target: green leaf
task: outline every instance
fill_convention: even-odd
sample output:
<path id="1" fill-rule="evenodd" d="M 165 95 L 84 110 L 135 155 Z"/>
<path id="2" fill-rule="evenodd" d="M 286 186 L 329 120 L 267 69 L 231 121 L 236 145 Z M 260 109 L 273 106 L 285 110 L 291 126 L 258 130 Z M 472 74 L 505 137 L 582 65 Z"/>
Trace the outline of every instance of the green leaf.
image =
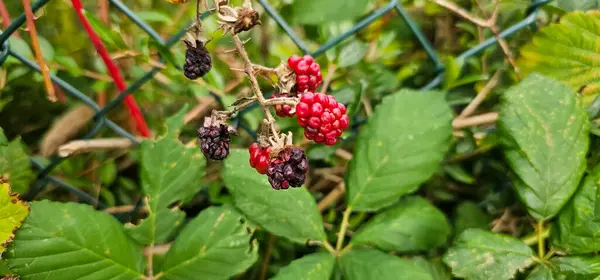
<path id="1" fill-rule="evenodd" d="M 11 142 L 4 141 L 0 141 L 0 177 L 2 177 L 9 182 L 13 191 L 19 193 L 27 191 L 31 182 L 36 177 L 30 167 L 30 162 L 24 146 L 21 144 L 20 139 L 16 139 Z M 0 138 L 5 139 L 4 131 L 0 127 Z"/>
<path id="2" fill-rule="evenodd" d="M 55 52 L 54 48 L 50 42 L 46 39 L 44 37 L 38 36 L 38 41 L 43 58 L 47 61 L 52 61 L 54 58 Z"/>
<path id="3" fill-rule="evenodd" d="M 586 177 L 581 186 L 573 198 L 565 208 L 559 215 L 558 223 L 555 223 L 552 232 L 552 245 L 557 249 L 573 254 L 588 253 L 600 251 L 600 166 L 596 166 Z"/>
<path id="4" fill-rule="evenodd" d="M 304 244 L 308 240 L 326 240 L 322 219 L 313 197 L 305 187 L 293 188 L 286 190 L 274 190 L 268 182 L 267 177 L 256 172 L 249 164 L 249 155 L 246 150 L 232 149 L 226 160 L 222 176 L 226 186 L 233 195 L 235 206 L 241 210 L 248 218 L 274 234 L 288 238 L 293 241 Z"/>
<path id="5" fill-rule="evenodd" d="M 368 48 L 368 44 L 358 41 L 353 41 L 347 45 L 343 47 L 338 58 L 338 67 L 343 68 L 351 66 L 356 64 L 362 60 L 366 53 Z"/>
<path id="6" fill-rule="evenodd" d="M 211 207 L 204 210 L 184 228 L 167 253 L 162 269 L 165 279 L 197 279 L 201 280 L 210 279 L 227 279 L 245 271 L 258 260 L 258 245 L 255 241 L 251 242 L 250 228 L 241 215 L 227 207 Z"/>
<path id="7" fill-rule="evenodd" d="M 11 189 L 9 185 L 5 183 L 0 183 L 0 256 L 2 256 L 7 244 L 13 240 L 15 231 L 20 227 L 29 213 L 29 206 L 19 199 L 18 195 L 11 193 Z"/>
<path id="8" fill-rule="evenodd" d="M 175 202 L 186 202 L 192 198 L 201 187 L 201 182 L 204 175 L 205 160 L 197 146 L 189 149 L 176 139 L 166 137 L 156 141 L 146 140 L 141 144 L 141 184 L 143 193 L 147 196 L 146 203 L 149 209 L 148 217 L 137 226 L 128 228 L 128 233 L 142 244 L 157 244 L 165 242 L 179 226 L 186 215 L 177 208 L 168 209 Z"/>
<path id="9" fill-rule="evenodd" d="M 316 0 L 303 0 L 299 1 L 293 1 L 292 8 L 293 19 L 296 23 L 303 24 L 309 24 L 316 25 L 325 23 L 336 22 L 353 19 L 365 13 L 369 4 L 373 1 L 371 0 L 332 0 L 328 1 Z"/>
<path id="10" fill-rule="evenodd" d="M 122 35 L 118 32 L 110 28 L 105 25 L 92 13 L 88 11 L 84 10 L 84 14 L 89 21 L 93 29 L 107 46 L 109 48 L 113 50 L 122 49 L 129 49 L 129 48 L 123 39 Z"/>
<path id="11" fill-rule="evenodd" d="M 426 200 L 420 197 L 408 197 L 392 208 L 377 215 L 357 232 L 351 240 L 354 245 L 362 244 L 373 245 L 385 251 L 411 252 L 426 251 L 445 244 L 450 233 L 450 227 L 443 213 Z"/>
<path id="12" fill-rule="evenodd" d="M 58 280 L 87 279 L 91 280 L 122 279 L 139 279 L 143 277 L 143 265 L 142 250 L 124 232 L 120 223 L 110 215 L 102 212 L 96 211 L 88 205 L 73 203 L 60 203 L 47 201 L 31 202 L 31 213 L 27 218 L 6 252 L 6 258 L 12 271 L 23 279 L 49 279 Z"/>
<path id="13" fill-rule="evenodd" d="M 331 277 L 335 263 L 335 257 L 329 253 L 314 253 L 302 257 L 302 258 L 292 261 L 288 266 L 281 268 L 275 277 L 270 279 L 277 280 L 329 280 Z"/>
<path id="14" fill-rule="evenodd" d="M 596 76 L 598 70 L 600 46 L 598 39 L 600 35 L 600 13 L 594 12 L 574 12 L 562 17 L 559 23 L 555 23 L 543 28 L 536 33 L 532 41 L 521 49 L 521 57 L 517 63 L 524 75 L 535 72 L 552 77 L 570 86 L 572 90 L 578 91 L 584 86 L 589 86 L 584 92 L 588 94 L 598 93 L 600 89 L 600 83 Z M 575 3 L 580 1 L 565 0 L 565 2 Z"/>
<path id="15" fill-rule="evenodd" d="M 458 236 L 453 245 L 448 251 L 444 257 L 444 262 L 451 267 L 455 277 L 477 280 L 502 279 L 511 279 L 518 270 L 526 268 L 533 263 L 533 252 L 527 245 L 519 240 L 507 235 L 499 234 L 479 229 L 468 229 Z"/>
<path id="16" fill-rule="evenodd" d="M 167 15 L 163 13 L 156 11 L 137 11 L 136 14 L 138 17 L 147 22 L 171 23 L 171 18 Z"/>
<path id="17" fill-rule="evenodd" d="M 181 131 L 185 124 L 184 122 L 184 118 L 189 108 L 189 104 L 184 104 L 180 110 L 176 113 L 165 120 L 165 124 L 163 126 L 163 130 L 160 136 L 167 138 L 176 138 L 180 135 Z"/>
<path id="18" fill-rule="evenodd" d="M 355 153 L 349 167 L 347 201 L 350 208 L 359 211 L 375 211 L 393 203 L 401 196 L 416 191 L 422 183 L 430 178 L 438 168 L 450 146 L 452 137 L 452 115 L 442 92 L 432 91 L 423 92 L 412 90 L 402 90 L 392 95 L 385 97 L 370 118 L 367 124 L 358 137 Z M 397 181 L 393 178 L 403 178 Z"/>
<path id="19" fill-rule="evenodd" d="M 581 100 L 575 93 L 566 86 L 552 79 L 536 74 L 532 74 L 504 93 L 501 100 L 498 127 L 504 149 L 505 157 L 515 174 L 513 182 L 522 201 L 527 205 L 529 212 L 535 219 L 546 220 L 555 216 L 575 192 L 587 164 L 585 159 L 589 144 L 589 123 L 586 112 L 582 107 Z"/>
<path id="20" fill-rule="evenodd" d="M 580 10 L 582 11 L 596 9 L 600 9 L 600 0 L 576 0 L 578 1 L 570 0 L 556 0 L 555 3 L 556 6 L 566 11 L 573 11 Z"/>
<path id="21" fill-rule="evenodd" d="M 456 233 L 460 233 L 466 229 L 471 228 L 488 229 L 492 219 L 474 202 L 467 201 L 460 204 L 456 209 L 456 215 L 454 229 Z"/>
<path id="22" fill-rule="evenodd" d="M 12 274 L 8 267 L 8 266 L 1 258 L 0 261 L 0 277 L 7 276 Z"/>
<path id="23" fill-rule="evenodd" d="M 560 257 L 551 259 L 551 264 L 555 271 L 554 273 L 565 277 L 564 279 L 573 280 L 586 280 L 599 279 L 596 277 L 600 276 L 600 256 L 570 256 L 566 257 Z"/>
<path id="24" fill-rule="evenodd" d="M 378 279 L 376 280 L 412 280 L 416 279 L 423 280 L 430 280 L 445 279 L 436 277 L 431 271 L 429 265 L 421 261 L 416 261 L 413 259 L 403 259 L 395 256 L 389 255 L 377 250 L 369 249 L 355 249 L 345 254 L 340 258 L 339 263 L 341 269 L 344 275 L 344 279 L 351 280 Z"/>
<path id="25" fill-rule="evenodd" d="M 527 280 L 558 280 L 561 279 L 556 277 L 551 269 L 544 265 L 539 265 L 530 273 L 526 279 Z"/>

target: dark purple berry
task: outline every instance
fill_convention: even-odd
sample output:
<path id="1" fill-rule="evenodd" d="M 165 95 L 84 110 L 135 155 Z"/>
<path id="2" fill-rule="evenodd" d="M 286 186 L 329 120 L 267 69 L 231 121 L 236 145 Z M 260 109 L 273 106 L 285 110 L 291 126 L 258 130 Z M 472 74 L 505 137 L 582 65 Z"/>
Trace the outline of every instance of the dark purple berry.
<path id="1" fill-rule="evenodd" d="M 200 141 L 201 150 L 206 157 L 211 160 L 222 160 L 228 156 L 229 152 L 230 138 L 230 134 L 227 126 L 223 124 L 219 124 L 221 125 L 203 126 L 198 129 L 198 137 Z"/>
<path id="2" fill-rule="evenodd" d="M 185 59 L 184 70 L 184 75 L 188 78 L 192 80 L 202 77 L 208 73 L 211 69 L 212 65 L 212 60 L 209 52 L 201 41 L 196 40 L 195 45 L 187 41 L 184 41 L 187 47 Z"/>
<path id="3" fill-rule="evenodd" d="M 308 168 L 308 160 L 303 150 L 297 147 L 288 147 L 279 154 L 277 158 L 272 159 L 267 170 L 267 174 L 269 178 L 269 181 L 273 188 L 277 190 L 282 189 L 287 189 L 290 187 L 299 187 L 303 185 L 305 181 Z"/>

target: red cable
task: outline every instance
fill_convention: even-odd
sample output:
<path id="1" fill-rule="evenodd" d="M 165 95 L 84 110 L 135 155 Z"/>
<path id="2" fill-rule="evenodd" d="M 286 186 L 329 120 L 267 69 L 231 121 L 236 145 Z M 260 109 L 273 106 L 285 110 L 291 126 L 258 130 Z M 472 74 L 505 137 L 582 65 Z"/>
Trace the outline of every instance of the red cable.
<path id="1" fill-rule="evenodd" d="M 106 66 L 119 91 L 123 92 L 128 88 L 122 76 L 120 71 L 116 65 L 111 59 L 109 53 L 98 35 L 93 29 L 84 14 L 83 6 L 80 0 L 72 0 L 73 6 L 78 16 L 96 49 Z M 149 129 L 144 119 L 144 117 L 136 102 L 132 96 L 128 95 L 124 100 L 125 104 L 136 124 L 138 130 L 143 137 L 151 137 Z"/>

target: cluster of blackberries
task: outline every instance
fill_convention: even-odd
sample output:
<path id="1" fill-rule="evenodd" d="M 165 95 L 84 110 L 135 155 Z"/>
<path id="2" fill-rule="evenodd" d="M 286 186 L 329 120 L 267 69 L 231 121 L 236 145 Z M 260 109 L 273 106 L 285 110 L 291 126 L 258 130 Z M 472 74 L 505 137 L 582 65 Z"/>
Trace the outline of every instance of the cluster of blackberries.
<path id="1" fill-rule="evenodd" d="M 230 134 L 229 130 L 227 126 L 223 124 L 217 124 L 215 125 L 206 125 L 199 128 L 197 132 L 198 137 L 200 141 L 201 150 L 206 157 L 211 160 L 222 160 L 226 158 L 229 153 L 230 138 Z"/>
<path id="2" fill-rule="evenodd" d="M 308 168 L 308 160 L 304 151 L 298 147 L 288 146 L 283 149 L 276 154 L 272 153 L 269 147 L 261 148 L 257 143 L 253 143 L 249 148 L 250 158 L 250 165 L 254 168 L 261 174 L 266 174 L 273 189 L 287 189 L 290 187 L 299 187 L 303 185 L 305 181 Z"/>
<path id="3" fill-rule="evenodd" d="M 203 42 L 197 40 L 193 43 L 186 40 L 185 43 L 187 48 L 186 51 L 184 67 L 184 75 L 189 79 L 194 80 L 204 76 L 211 70 L 212 66 L 212 61 L 211 56 L 209 52 L 206 48 Z"/>

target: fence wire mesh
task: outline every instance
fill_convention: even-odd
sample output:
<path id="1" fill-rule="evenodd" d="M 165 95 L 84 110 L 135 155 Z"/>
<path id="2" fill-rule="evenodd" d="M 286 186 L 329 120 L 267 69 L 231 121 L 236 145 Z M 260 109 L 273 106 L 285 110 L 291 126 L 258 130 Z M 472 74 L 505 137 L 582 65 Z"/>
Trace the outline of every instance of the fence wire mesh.
<path id="1" fill-rule="evenodd" d="M 266 0 L 257 0 L 269 16 L 273 18 L 276 22 L 304 54 L 309 54 L 314 57 L 318 57 L 386 14 L 394 10 L 400 15 L 428 55 L 436 70 L 436 76 L 425 86 L 420 90 L 427 90 L 435 88 L 443 82 L 445 69 L 431 43 L 403 7 L 400 0 L 391 0 L 384 6 L 373 12 L 361 20 L 347 31 L 323 44 L 317 49 L 311 52 L 304 41 L 298 36 L 287 22 Z M 89 139 L 95 136 L 103 127 L 107 127 L 115 133 L 132 141 L 137 144 L 138 140 L 130 133 L 107 118 L 107 113 L 122 103 L 126 96 L 134 93 L 153 78 L 161 69 L 158 67 L 154 67 L 103 107 L 99 105 L 81 91 L 55 75 L 51 75 L 52 81 L 70 95 L 94 110 L 94 127 L 81 139 Z M 56 155 L 51 158 L 49 164 L 45 165 L 35 159 L 30 159 L 33 166 L 39 170 L 36 180 L 28 193 L 23 196 L 27 199 L 33 198 L 50 183 L 61 187 L 77 196 L 80 200 L 95 205 L 100 209 L 105 208 L 103 203 L 80 189 L 56 177 L 50 175 L 51 171 L 65 159 Z M 168 50 L 184 36 L 187 28 L 183 28 L 166 41 L 153 29 L 124 4 L 119 0 L 109 0 L 111 4 L 130 19 L 153 39 L 159 47 Z M 10 49 L 9 37 L 17 31 L 26 21 L 24 12 L 13 21 L 9 27 L 0 33 L 0 66 L 10 55 L 34 70 L 40 71 L 40 67 L 34 62 Z M 504 30 L 499 35 L 502 39 L 528 27 L 535 29 L 535 21 L 539 8 L 553 0 L 532 0 L 524 19 Z M 490 38 L 458 55 L 457 59 L 467 59 L 477 54 L 498 42 L 495 36 Z M 47 4 L 51 0 L 40 0 L 32 4 L 31 8 L 35 12 Z M 238 118 L 250 110 L 243 110 L 238 114 Z M 255 134 L 246 127 L 240 126 L 254 136 Z M 205 12 L 201 17 L 205 18 L 211 15 Z M 218 97 L 218 102 L 222 102 Z"/>

